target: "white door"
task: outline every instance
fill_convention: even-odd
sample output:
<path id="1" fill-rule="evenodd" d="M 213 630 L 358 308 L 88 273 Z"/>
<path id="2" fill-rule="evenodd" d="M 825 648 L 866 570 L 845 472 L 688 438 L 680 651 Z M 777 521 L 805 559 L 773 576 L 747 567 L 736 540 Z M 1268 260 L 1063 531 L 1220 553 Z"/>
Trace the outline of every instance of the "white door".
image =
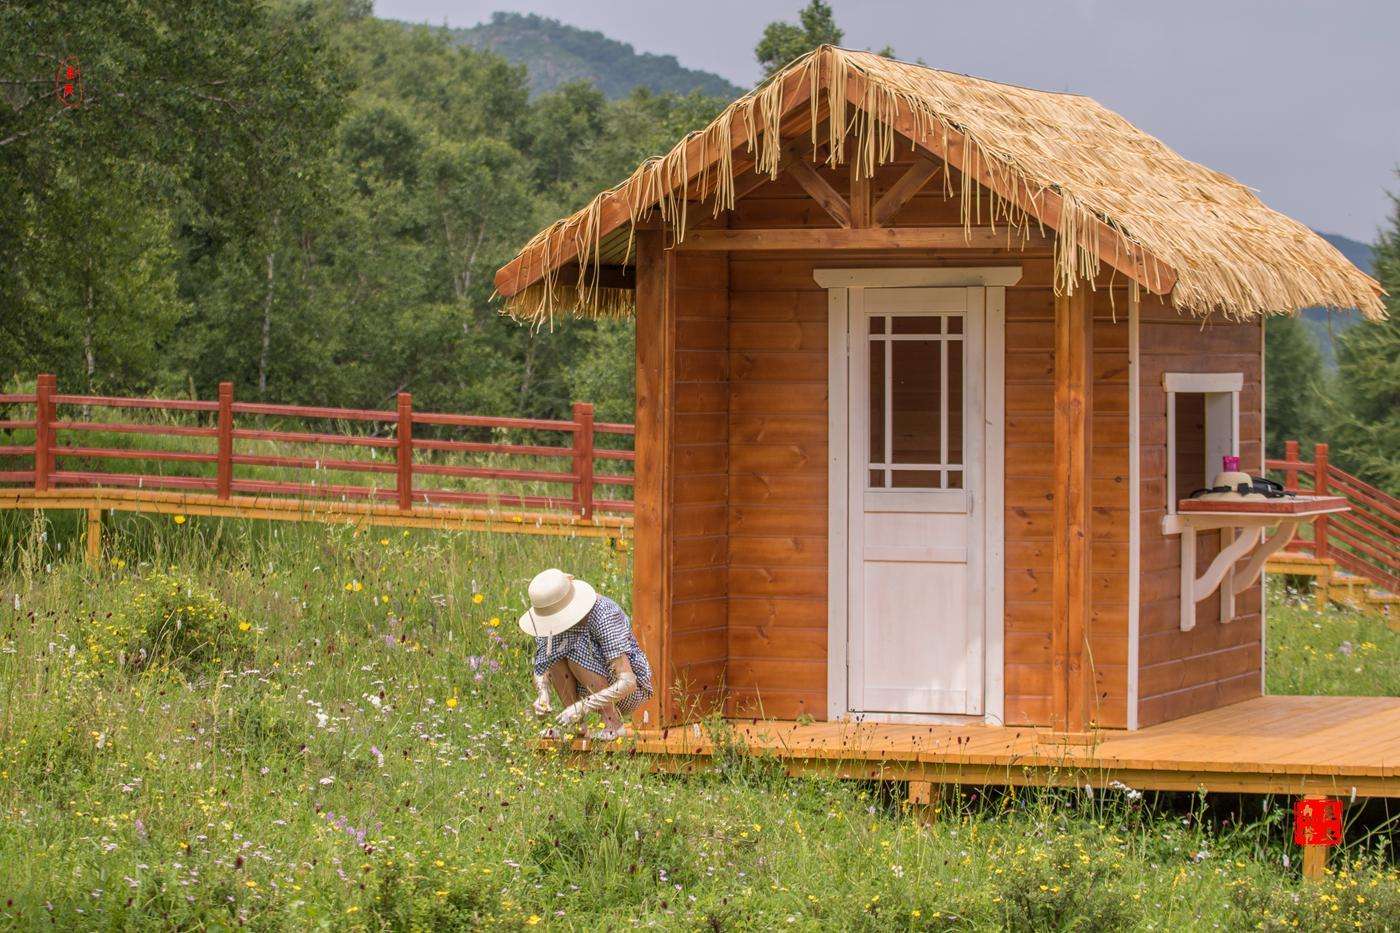
<path id="1" fill-rule="evenodd" d="M 949 288 L 867 288 L 850 290 L 848 349 L 848 698 L 852 712 L 878 714 L 979 714 L 983 713 L 985 604 L 983 547 L 985 287 Z"/>

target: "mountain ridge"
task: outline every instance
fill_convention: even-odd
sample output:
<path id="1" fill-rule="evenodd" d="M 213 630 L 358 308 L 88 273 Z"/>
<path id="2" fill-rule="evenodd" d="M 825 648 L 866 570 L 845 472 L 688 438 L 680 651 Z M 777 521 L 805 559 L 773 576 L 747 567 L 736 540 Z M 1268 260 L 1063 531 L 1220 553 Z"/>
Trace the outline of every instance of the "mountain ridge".
<path id="1" fill-rule="evenodd" d="M 632 45 L 611 38 L 598 31 L 586 30 L 535 14 L 495 12 L 489 21 L 470 27 L 446 27 L 455 42 L 475 48 L 493 51 L 514 63 L 527 65 L 532 94 L 546 93 L 564 83 L 579 80 L 592 81 L 610 100 L 625 97 L 636 87 L 646 87 L 654 93 L 671 92 L 684 95 L 698 90 L 703 95 L 733 99 L 745 90 L 713 72 L 683 67 L 675 56 L 636 51 Z"/>

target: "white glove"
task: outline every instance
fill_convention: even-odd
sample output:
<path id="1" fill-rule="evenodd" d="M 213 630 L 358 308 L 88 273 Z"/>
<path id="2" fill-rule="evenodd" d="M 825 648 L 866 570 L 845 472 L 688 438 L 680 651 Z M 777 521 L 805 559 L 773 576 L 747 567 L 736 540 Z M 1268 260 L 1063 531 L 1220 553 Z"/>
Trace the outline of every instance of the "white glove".
<path id="1" fill-rule="evenodd" d="M 621 675 L 618 680 L 606 688 L 590 695 L 564 709 L 556 719 L 562 725 L 569 725 L 581 719 L 587 712 L 601 709 L 632 694 L 637 688 L 636 678 L 630 671 Z"/>
<path id="2" fill-rule="evenodd" d="M 552 710 L 548 679 L 545 675 L 536 674 L 532 677 L 538 693 L 532 704 L 533 713 L 538 717 L 543 717 L 549 714 Z"/>

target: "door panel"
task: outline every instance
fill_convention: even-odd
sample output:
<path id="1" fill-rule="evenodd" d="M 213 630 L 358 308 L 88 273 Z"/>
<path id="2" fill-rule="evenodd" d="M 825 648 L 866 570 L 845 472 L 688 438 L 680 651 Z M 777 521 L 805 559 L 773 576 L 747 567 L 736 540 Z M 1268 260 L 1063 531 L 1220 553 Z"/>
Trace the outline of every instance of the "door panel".
<path id="1" fill-rule="evenodd" d="M 849 567 L 848 693 L 853 712 L 909 714 L 978 714 L 983 706 L 983 641 L 982 518 L 976 514 L 982 474 L 984 288 L 870 289 L 850 291 L 848 375 Z"/>

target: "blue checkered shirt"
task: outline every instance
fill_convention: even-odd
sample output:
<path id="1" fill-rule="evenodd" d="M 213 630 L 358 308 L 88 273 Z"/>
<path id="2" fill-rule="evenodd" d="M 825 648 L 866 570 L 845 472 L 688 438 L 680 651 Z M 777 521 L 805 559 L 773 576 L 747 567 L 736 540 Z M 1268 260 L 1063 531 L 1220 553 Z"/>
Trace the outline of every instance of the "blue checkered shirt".
<path id="1" fill-rule="evenodd" d="M 636 639 L 627 616 L 617 603 L 605 596 L 598 595 L 594 606 L 581 622 L 553 637 L 536 636 L 534 672 L 541 676 L 557 663 L 568 660 L 612 682 L 614 678 L 610 668 L 610 662 L 624 655 L 628 656 L 639 690 L 617 704 L 620 713 L 629 714 L 653 695 L 652 672 L 647 658 Z M 581 695 L 587 690 L 580 684 Z"/>

